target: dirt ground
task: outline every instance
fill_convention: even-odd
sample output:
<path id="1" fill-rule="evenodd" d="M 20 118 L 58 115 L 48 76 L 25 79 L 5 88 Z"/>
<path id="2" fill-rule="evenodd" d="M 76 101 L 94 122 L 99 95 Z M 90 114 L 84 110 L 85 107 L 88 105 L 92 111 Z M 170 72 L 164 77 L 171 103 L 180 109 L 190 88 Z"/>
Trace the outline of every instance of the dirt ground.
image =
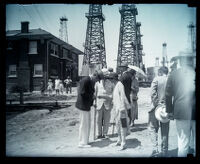
<path id="1" fill-rule="evenodd" d="M 120 151 L 119 147 L 113 146 L 117 139 L 116 129 L 113 136 L 112 134 L 112 125 L 109 129 L 109 139 L 103 139 L 93 140 L 93 124 L 94 108 L 91 109 L 92 120 L 91 127 L 90 140 L 91 148 L 78 148 L 78 140 L 79 118 L 79 111 L 75 109 L 74 104 L 68 108 L 64 108 L 50 112 L 48 109 L 36 110 L 27 111 L 27 112 L 19 114 L 14 117 L 8 117 L 6 121 L 6 155 L 9 157 L 75 157 L 143 157 L 149 157 L 151 153 L 152 149 L 149 133 L 147 126 L 148 118 L 148 109 L 150 106 L 150 88 L 140 88 L 138 104 L 139 104 L 139 119 L 135 121 L 136 125 L 131 130 L 131 134 L 127 138 L 127 149 Z M 177 142 L 175 122 L 171 120 L 170 124 L 169 139 L 169 156 L 173 157 L 177 157 Z M 160 146 L 160 130 L 159 132 L 159 148 Z M 74 96 L 74 103 L 76 99 Z"/>

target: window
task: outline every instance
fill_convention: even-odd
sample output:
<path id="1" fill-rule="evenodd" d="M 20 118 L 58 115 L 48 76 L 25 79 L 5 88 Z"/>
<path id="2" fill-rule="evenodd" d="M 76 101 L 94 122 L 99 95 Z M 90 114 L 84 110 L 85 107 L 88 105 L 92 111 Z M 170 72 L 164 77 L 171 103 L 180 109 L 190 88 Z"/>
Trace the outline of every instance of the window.
<path id="1" fill-rule="evenodd" d="M 37 41 L 30 41 L 29 44 L 29 54 L 37 54 Z"/>
<path id="2" fill-rule="evenodd" d="M 53 43 L 51 43 L 51 50 L 50 51 L 51 55 L 58 56 L 58 45 L 57 45 Z"/>
<path id="3" fill-rule="evenodd" d="M 43 75 L 43 65 L 41 64 L 34 64 L 34 77 L 42 77 Z"/>
<path id="4" fill-rule="evenodd" d="M 67 59 L 68 58 L 69 50 L 65 49 L 63 49 L 63 58 Z"/>
<path id="5" fill-rule="evenodd" d="M 16 65 L 10 65 L 9 68 L 9 77 L 17 77 Z"/>

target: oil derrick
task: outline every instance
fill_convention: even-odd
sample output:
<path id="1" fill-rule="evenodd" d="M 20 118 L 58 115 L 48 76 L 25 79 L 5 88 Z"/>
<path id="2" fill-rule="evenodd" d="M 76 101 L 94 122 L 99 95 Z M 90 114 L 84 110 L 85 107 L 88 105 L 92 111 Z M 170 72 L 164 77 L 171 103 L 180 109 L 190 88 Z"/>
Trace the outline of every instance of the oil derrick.
<path id="1" fill-rule="evenodd" d="M 190 48 L 192 53 L 195 53 L 196 49 L 195 45 L 196 43 L 195 38 L 195 34 L 194 29 L 195 27 L 193 23 L 192 23 L 188 25 L 189 31 L 189 35 L 190 43 L 191 47 Z"/>
<path id="2" fill-rule="evenodd" d="M 145 73 L 145 68 L 142 57 L 142 56 L 146 55 L 141 51 L 143 50 L 143 46 L 141 41 L 141 37 L 144 35 L 141 35 L 140 28 L 141 24 L 142 23 L 138 22 L 136 24 L 136 32 L 137 30 L 136 35 L 136 41 L 137 39 L 136 44 L 137 42 L 136 47 L 136 52 L 135 50 L 137 57 L 138 55 L 138 65 Z"/>
<path id="3" fill-rule="evenodd" d="M 161 45 L 163 46 L 162 55 L 162 63 L 161 61 L 162 65 L 163 66 L 164 66 L 168 67 L 168 63 L 167 54 L 167 45 L 168 44 L 164 43 Z"/>
<path id="4" fill-rule="evenodd" d="M 60 18 L 60 22 L 59 37 L 60 39 L 68 43 L 68 39 L 67 26 L 67 22 L 68 20 L 65 16 Z"/>
<path id="5" fill-rule="evenodd" d="M 86 64 L 88 64 L 90 73 L 94 72 L 94 70 L 97 70 L 107 66 L 106 61 L 106 56 L 105 47 L 104 34 L 103 21 L 105 21 L 105 18 L 102 12 L 102 5 L 96 4 L 90 4 L 89 7 L 89 13 L 85 13 L 87 14 L 85 15 L 88 20 L 86 35 L 86 38 L 84 48 L 84 54 L 83 65 Z"/>
<path id="6" fill-rule="evenodd" d="M 117 65 L 117 71 L 118 73 L 123 72 L 125 68 L 123 66 L 128 64 L 138 66 L 139 68 L 138 44 L 137 34 L 136 15 L 138 15 L 138 13 L 137 9 L 134 4 L 122 4 L 122 5 L 119 9 L 119 11 L 121 15 L 120 29 L 119 40 L 118 48 Z"/>

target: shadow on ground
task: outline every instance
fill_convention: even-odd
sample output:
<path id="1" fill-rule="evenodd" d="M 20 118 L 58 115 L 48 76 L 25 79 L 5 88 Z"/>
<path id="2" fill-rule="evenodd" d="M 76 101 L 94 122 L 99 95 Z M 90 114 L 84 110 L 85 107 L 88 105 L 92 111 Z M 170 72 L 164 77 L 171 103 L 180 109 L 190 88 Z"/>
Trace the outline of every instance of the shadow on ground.
<path id="1" fill-rule="evenodd" d="M 138 139 L 134 138 L 130 138 L 132 139 L 128 139 L 126 140 L 127 148 L 135 148 L 142 145 L 141 144 L 141 143 Z"/>
<path id="2" fill-rule="evenodd" d="M 133 132 L 142 131 L 147 129 L 147 123 L 142 123 L 144 124 L 136 124 L 132 127 L 131 128 L 131 132 Z"/>
<path id="3" fill-rule="evenodd" d="M 103 139 L 101 140 L 96 140 L 96 141 L 91 143 L 91 146 L 94 147 L 99 147 L 100 148 L 108 146 L 113 143 L 116 142 L 109 139 Z"/>
<path id="4" fill-rule="evenodd" d="M 176 148 L 177 149 L 168 150 L 168 155 L 166 156 L 167 158 L 172 157 L 177 157 L 178 155 L 178 149 Z M 157 157 L 162 158 L 163 158 L 161 153 L 160 151 L 157 155 Z M 164 156 L 164 158 L 165 158 L 165 157 Z"/>
<path id="5" fill-rule="evenodd" d="M 178 148 L 174 149 L 168 151 L 168 156 L 171 157 L 177 157 L 178 155 L 178 149 L 176 149 Z"/>

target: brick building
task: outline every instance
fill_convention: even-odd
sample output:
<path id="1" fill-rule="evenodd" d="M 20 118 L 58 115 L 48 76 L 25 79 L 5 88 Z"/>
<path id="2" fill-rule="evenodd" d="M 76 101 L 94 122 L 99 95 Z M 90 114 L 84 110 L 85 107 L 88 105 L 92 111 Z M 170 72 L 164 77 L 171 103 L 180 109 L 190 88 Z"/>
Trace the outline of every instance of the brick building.
<path id="1" fill-rule="evenodd" d="M 21 30 L 14 30 L 6 32 L 6 69 L 6 87 L 7 91 L 12 87 L 17 85 L 25 87 L 27 91 L 39 91 L 41 87 L 41 82 L 43 82 L 46 89 L 47 85 L 48 79 L 52 79 L 53 81 L 57 78 L 63 80 L 70 76 L 74 84 L 79 80 L 78 71 L 78 63 L 79 55 L 84 55 L 81 51 L 69 44 L 61 40 L 50 33 L 44 30 L 40 29 L 29 29 L 29 22 L 21 22 Z"/>

